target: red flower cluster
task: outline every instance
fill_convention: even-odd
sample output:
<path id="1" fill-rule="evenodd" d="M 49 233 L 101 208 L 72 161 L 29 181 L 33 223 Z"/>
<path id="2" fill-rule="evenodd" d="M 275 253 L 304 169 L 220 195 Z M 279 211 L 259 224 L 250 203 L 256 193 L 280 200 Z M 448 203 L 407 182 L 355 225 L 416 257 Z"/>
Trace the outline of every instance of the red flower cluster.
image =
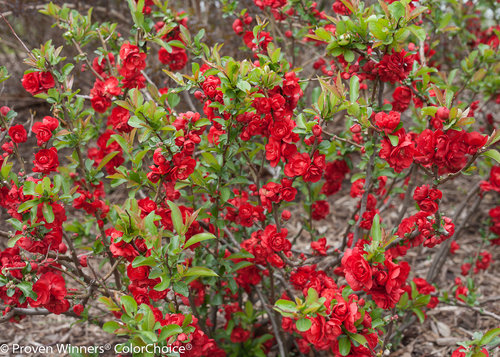
<path id="1" fill-rule="evenodd" d="M 25 74 L 22 80 L 22 85 L 24 89 L 33 95 L 44 92 L 46 93 L 49 89 L 55 87 L 55 82 L 51 72 L 30 72 Z"/>
<path id="2" fill-rule="evenodd" d="M 433 131 L 429 129 L 425 129 L 416 139 L 417 146 L 415 154 L 415 161 L 426 167 L 431 167 L 434 163 L 439 169 L 440 174 L 449 172 L 453 173 L 462 169 L 467 163 L 467 155 L 473 155 L 486 144 L 488 138 L 477 132 L 472 132 L 468 133 L 464 131 L 450 130 L 444 132 L 441 130 Z"/>
<path id="3" fill-rule="evenodd" d="M 380 112 L 375 115 L 375 123 L 379 128 L 383 130 L 386 135 L 392 134 L 400 124 L 400 112 L 390 111 L 388 114 L 384 112 Z"/>
<path id="4" fill-rule="evenodd" d="M 42 149 L 38 151 L 35 155 L 35 159 L 33 162 L 34 165 L 33 172 L 41 172 L 47 174 L 51 172 L 56 171 L 59 165 L 58 155 L 58 151 L 54 146 L 49 149 Z"/>
<path id="5" fill-rule="evenodd" d="M 491 244 L 496 245 L 500 245 L 500 206 L 497 206 L 489 211 L 489 215 L 491 219 L 491 225 L 489 229 L 490 231 L 496 235 L 497 235 L 497 238 L 490 240 Z"/>
<path id="6" fill-rule="evenodd" d="M 321 220 L 327 217 L 330 212 L 330 207 L 328 202 L 324 200 L 318 200 L 312 204 L 311 209 L 312 218 L 315 220 Z"/>
<path id="7" fill-rule="evenodd" d="M 406 78 L 411 70 L 413 62 L 416 58 L 412 55 L 407 55 L 407 52 L 403 50 L 400 52 L 395 52 L 393 49 L 392 54 L 385 54 L 376 67 L 377 72 L 381 81 L 385 82 L 389 82 L 394 84 L 403 80 Z"/>
<path id="8" fill-rule="evenodd" d="M 110 175 L 116 172 L 115 168 L 119 166 L 124 162 L 123 153 L 121 146 L 115 141 L 108 143 L 112 135 L 117 134 L 113 131 L 108 129 L 101 135 L 97 141 L 98 148 L 90 148 L 88 152 L 88 157 L 94 161 L 94 166 L 98 166 L 104 158 L 108 155 L 116 152 L 115 156 L 114 156 L 107 162 L 105 166 L 106 170 Z"/>
<path id="9" fill-rule="evenodd" d="M 381 143 L 381 148 L 379 155 L 383 160 L 384 158 L 396 172 L 400 172 L 409 167 L 412 163 L 416 152 L 415 149 L 415 145 L 410 134 L 407 134 L 404 128 L 401 128 L 393 134 L 398 137 L 398 145 L 393 146 L 389 138 L 385 137 Z"/>
<path id="10" fill-rule="evenodd" d="M 500 193 L 500 166 L 495 166 L 491 168 L 489 180 L 487 181 L 482 181 L 481 184 L 481 190 L 485 192 L 490 191 L 495 191 Z"/>
<path id="11" fill-rule="evenodd" d="M 33 307 L 43 307 L 56 314 L 60 314 L 67 311 L 70 305 L 67 299 L 65 299 L 67 292 L 64 278 L 60 275 L 53 272 L 47 272 L 40 276 L 33 286 L 33 290 L 37 295 L 36 301 L 28 297 L 29 304 Z"/>
<path id="12" fill-rule="evenodd" d="M 282 253 L 290 257 L 291 242 L 287 238 L 288 231 L 285 229 L 278 231 L 275 225 L 269 225 L 263 230 L 259 230 L 252 233 L 250 238 L 241 243 L 241 247 L 253 254 L 255 258 L 249 258 L 248 261 L 265 266 L 269 263 L 278 268 L 283 268 L 285 264 L 278 253 Z"/>
<path id="13" fill-rule="evenodd" d="M 434 214 L 438 209 L 439 201 L 442 197 L 442 193 L 439 189 L 431 188 L 427 184 L 416 188 L 413 195 L 414 200 L 416 201 L 421 211 L 423 211 L 430 215 Z"/>
<path id="14" fill-rule="evenodd" d="M 236 223 L 245 227 L 252 227 L 256 221 L 265 221 L 264 207 L 260 206 L 256 206 L 248 201 L 249 196 L 247 192 L 243 191 L 240 194 L 240 191 L 235 189 L 233 192 L 236 197 L 229 200 L 228 199 L 228 203 L 235 207 L 230 206 L 226 207 L 227 213 L 225 217 L 228 220 Z M 262 205 L 265 205 L 264 201 Z M 263 190 L 264 188 L 260 189 Z"/>
<path id="15" fill-rule="evenodd" d="M 127 109 L 118 106 L 113 108 L 111 113 L 108 117 L 107 121 L 107 125 L 113 127 L 113 129 L 121 133 L 130 133 L 134 128 L 127 124 L 130 117 L 130 113 Z"/>
<path id="16" fill-rule="evenodd" d="M 404 262 L 397 264 L 393 262 L 391 256 L 386 256 L 383 264 L 375 263 L 373 267 L 368 263 L 364 257 L 365 252 L 357 247 L 353 249 L 347 249 L 341 261 L 341 268 L 350 287 L 355 291 L 363 290 L 371 295 L 377 305 L 384 309 L 389 309 L 395 306 L 404 292 L 404 286 L 408 277 L 410 270 L 408 263 Z"/>
<path id="17" fill-rule="evenodd" d="M 340 191 L 342 183 L 347 173 L 351 172 L 345 160 L 336 160 L 335 161 L 327 163 L 325 168 L 324 175 L 325 182 L 321 190 L 321 193 L 329 196 L 334 194 Z"/>
<path id="18" fill-rule="evenodd" d="M 371 348 L 375 346 L 377 341 L 376 334 L 370 333 L 368 329 L 371 328 L 371 319 L 368 313 L 362 318 L 359 308 L 364 305 L 364 301 L 354 294 L 344 295 L 344 287 L 338 288 L 333 279 L 327 276 L 324 271 L 316 271 L 316 265 L 299 267 L 290 277 L 290 281 L 296 289 L 301 290 L 306 297 L 310 288 L 314 289 L 320 298 L 325 298 L 326 316 L 318 315 L 314 317 L 306 317 L 311 321 L 312 325 L 310 329 L 304 332 L 298 331 L 292 318 L 285 317 L 282 321 L 282 328 L 289 333 L 298 333 L 302 338 L 297 341 L 301 352 L 307 354 L 312 349 L 325 351 L 330 350 L 335 355 L 339 355 L 338 346 L 338 339 L 345 329 L 350 333 L 358 333 L 363 335 L 367 340 Z M 353 345 L 350 353 L 362 355 L 369 354 L 369 348 L 361 345 L 357 347 Z"/>
<path id="19" fill-rule="evenodd" d="M 59 126 L 59 122 L 55 117 L 45 116 L 42 121 L 43 122 L 38 122 L 34 123 L 32 131 L 36 134 L 37 142 L 37 146 L 41 146 L 46 143 L 51 139 L 53 131 Z"/>
<path id="20" fill-rule="evenodd" d="M 259 7 L 263 11 L 265 7 L 269 7 L 274 9 L 282 7 L 286 5 L 287 4 L 287 0 L 253 0 L 255 5 Z"/>
<path id="21" fill-rule="evenodd" d="M 145 79 L 141 72 L 146 66 L 146 54 L 139 49 L 138 46 L 126 42 L 120 47 L 119 55 L 121 62 L 121 66 L 119 69 L 119 74 L 123 76 L 122 83 L 125 88 L 143 88 L 145 85 Z"/>
<path id="22" fill-rule="evenodd" d="M 91 102 L 93 109 L 99 113 L 103 113 L 111 106 L 112 102 L 112 97 L 120 95 L 122 93 L 122 89 L 119 86 L 118 80 L 114 77 L 110 77 L 104 81 L 97 79 L 96 80 L 93 87 L 90 92 L 91 98 Z"/>
<path id="23" fill-rule="evenodd" d="M 432 285 L 428 283 L 425 279 L 416 277 L 416 278 L 412 279 L 416 286 L 418 293 L 422 295 L 430 295 L 430 294 L 435 292 L 436 288 Z M 436 307 L 439 302 L 439 300 L 437 296 L 431 296 L 429 303 L 427 304 L 427 308 L 431 309 Z M 408 294 L 409 299 L 412 300 L 412 290 L 410 285 L 406 285 L 405 289 Z"/>
<path id="24" fill-rule="evenodd" d="M 185 49 L 172 42 L 170 45 L 168 51 L 165 47 L 160 48 L 158 54 L 158 58 L 160 62 L 167 65 L 171 71 L 176 71 L 180 70 L 186 66 L 188 59 Z M 167 42 L 167 45 L 171 41 L 177 41 L 183 44 L 184 43 L 180 35 L 180 26 L 187 27 L 187 18 L 185 17 L 179 21 L 179 25 L 170 30 L 161 38 Z M 160 33 L 166 24 L 163 22 L 158 22 L 155 26 L 156 31 Z"/>
<path id="25" fill-rule="evenodd" d="M 25 126 L 18 124 L 20 125 L 15 125 L 11 127 L 10 127 L 8 132 L 13 142 L 17 144 L 21 143 L 26 142 L 27 138 L 27 133 L 24 127 Z"/>
<path id="26" fill-rule="evenodd" d="M 393 110 L 399 112 L 403 112 L 407 110 L 410 104 L 413 94 L 410 88 L 406 87 L 396 87 L 392 95 L 393 99 L 392 103 Z"/>

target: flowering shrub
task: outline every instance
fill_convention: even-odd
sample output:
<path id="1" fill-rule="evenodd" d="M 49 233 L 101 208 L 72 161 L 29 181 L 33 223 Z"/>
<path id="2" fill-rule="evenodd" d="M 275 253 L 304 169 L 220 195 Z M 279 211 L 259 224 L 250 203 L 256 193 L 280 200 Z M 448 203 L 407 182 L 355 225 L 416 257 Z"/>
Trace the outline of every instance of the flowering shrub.
<path id="1" fill-rule="evenodd" d="M 99 23 L 69 7 L 48 4 L 40 13 L 52 17 L 67 44 L 79 52 L 74 58 L 62 57 L 65 49 L 50 42 L 26 51 L 27 69 L 21 82 L 26 91 L 50 104 L 51 114 L 29 124 L 8 107 L 1 107 L 2 141 L 0 203 L 8 217 L 7 248 L 0 252 L 0 293 L 4 321 L 18 322 L 29 314 L 62 314 L 100 324 L 105 331 L 122 337 L 130 346 L 191 344 L 188 356 L 288 356 L 313 353 L 337 356 L 377 356 L 393 350 L 408 324 L 426 319 L 426 312 L 440 304 L 454 304 L 475 309 L 479 293 L 473 277 L 491 266 L 500 245 L 500 206 L 492 206 L 475 255 L 464 262 L 453 287 L 438 284 L 438 274 L 460 248 L 458 240 L 465 224 L 478 209 L 498 199 L 500 188 L 500 154 L 495 148 L 500 138 L 493 117 L 493 106 L 500 104 L 499 26 L 489 26 L 483 10 L 489 6 L 487 1 L 467 4 L 468 8 L 449 2 L 380 1 L 376 3 L 336 0 L 323 9 L 310 0 L 254 0 L 247 10 L 235 1 L 223 1 L 225 16 L 233 16 L 234 41 L 240 41 L 245 60 L 224 56 L 224 47 L 204 43 L 204 28 L 195 35 L 186 13 L 174 11 L 165 1 L 128 1 L 133 27 L 120 29 L 115 23 Z M 453 356 L 488 356 L 488 347 L 498 343 L 499 328 L 482 332 L 453 352 Z M 432 258 L 427 275 L 415 274 L 408 252 L 413 250 Z M 351 204 L 350 218 L 330 224 L 341 196 Z M 444 205 L 449 188 L 467 194 L 459 205 Z M 93 79 L 90 89 L 74 80 L 80 69 Z M 92 308 L 97 303 L 110 313 L 99 317 Z M 445 41 L 457 42 L 452 52 L 442 47 Z M 299 62 L 302 53 L 311 53 L 310 61 Z M 160 67 L 161 79 L 151 75 Z"/>

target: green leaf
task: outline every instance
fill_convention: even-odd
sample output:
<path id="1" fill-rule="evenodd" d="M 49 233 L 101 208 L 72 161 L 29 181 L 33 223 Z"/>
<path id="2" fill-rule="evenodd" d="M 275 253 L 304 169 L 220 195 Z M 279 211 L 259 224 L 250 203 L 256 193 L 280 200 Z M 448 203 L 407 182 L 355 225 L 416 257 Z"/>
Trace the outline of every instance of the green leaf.
<path id="1" fill-rule="evenodd" d="M 142 266 L 156 266 L 157 264 L 155 258 L 152 256 L 147 257 L 143 256 L 137 256 L 132 263 L 132 267 L 135 268 Z"/>
<path id="2" fill-rule="evenodd" d="M 307 331 L 311 328 L 312 324 L 311 320 L 310 320 L 306 318 L 301 318 L 296 321 L 296 327 L 298 331 L 303 332 Z"/>
<path id="3" fill-rule="evenodd" d="M 153 236 L 156 236 L 158 233 L 158 229 L 154 222 L 155 222 L 156 218 L 156 215 L 154 211 L 152 211 L 145 217 L 144 222 L 146 230 Z"/>
<path id="4" fill-rule="evenodd" d="M 349 63 L 354 61 L 355 57 L 354 52 L 350 51 L 352 50 L 347 50 L 342 54 L 344 55 L 344 59 Z"/>
<path id="5" fill-rule="evenodd" d="M 194 266 L 196 267 L 190 267 L 184 274 L 184 276 L 217 276 L 219 275 L 212 270 L 208 268 L 199 266 Z"/>
<path id="6" fill-rule="evenodd" d="M 350 101 L 352 102 L 354 102 L 358 99 L 359 95 L 359 78 L 355 75 L 353 75 L 350 80 Z"/>
<path id="7" fill-rule="evenodd" d="M 245 92 L 248 92 L 251 88 L 251 84 L 246 81 L 238 81 L 236 87 Z"/>
<path id="8" fill-rule="evenodd" d="M 109 321 L 105 323 L 104 323 L 103 327 L 102 327 L 104 331 L 109 333 L 114 334 L 116 330 L 120 329 L 123 326 L 118 323 L 119 322 L 113 321 Z"/>
<path id="9" fill-rule="evenodd" d="M 170 279 L 165 277 L 166 276 L 162 276 L 161 281 L 161 282 L 154 286 L 153 289 L 157 291 L 163 291 L 170 287 L 170 283 L 171 281 Z"/>
<path id="10" fill-rule="evenodd" d="M 231 254 L 229 257 L 225 258 L 229 260 L 234 259 L 243 259 L 247 258 L 254 259 L 255 257 L 254 255 L 250 253 L 243 249 L 239 252 L 238 252 Z"/>
<path id="11" fill-rule="evenodd" d="M 123 295 L 120 301 L 128 315 L 131 315 L 136 313 L 137 309 L 137 303 L 133 297 L 126 295 L 124 297 Z"/>
<path id="12" fill-rule="evenodd" d="M 395 147 L 398 146 L 399 141 L 399 137 L 396 135 L 388 134 L 390 135 L 387 135 L 391 143 L 391 145 Z"/>
<path id="13" fill-rule="evenodd" d="M 183 222 L 182 215 L 178 207 L 175 203 L 171 201 L 166 201 L 169 206 L 171 210 L 171 218 L 175 229 L 178 234 L 182 234 L 184 226 Z"/>
<path id="14" fill-rule="evenodd" d="M 10 75 L 9 75 L 7 70 L 5 66 L 0 66 L 0 83 L 10 78 Z"/>
<path id="15" fill-rule="evenodd" d="M 380 218 L 378 214 L 376 214 L 373 219 L 373 221 L 371 229 L 370 234 L 373 240 L 373 242 L 377 242 L 378 243 L 381 241 L 382 237 L 381 235 Z"/>
<path id="16" fill-rule="evenodd" d="M 367 342 L 366 338 L 362 335 L 360 334 L 349 334 L 350 339 L 355 341 L 361 345 L 366 346 Z"/>
<path id="17" fill-rule="evenodd" d="M 39 200 L 32 200 L 24 202 L 18 207 L 18 213 L 21 213 L 29 209 L 30 209 L 35 206 L 39 203 Z"/>
<path id="18" fill-rule="evenodd" d="M 488 345 L 495 337 L 500 335 L 500 328 L 497 328 L 487 331 L 481 339 L 479 345 Z"/>
<path id="19" fill-rule="evenodd" d="M 493 159 L 499 163 L 500 163 L 500 153 L 495 149 L 491 149 L 483 153 L 483 155 L 489 157 Z"/>
<path id="20" fill-rule="evenodd" d="M 158 338 L 159 341 L 162 341 L 174 335 L 179 334 L 183 332 L 182 328 L 178 325 L 176 324 L 171 324 L 169 325 L 164 326 L 161 328 L 161 332 Z"/>
<path id="21" fill-rule="evenodd" d="M 404 16 L 405 16 L 405 7 L 401 2 L 397 1 L 396 1 L 389 5 L 388 4 L 388 8 L 391 15 L 395 20 L 397 20 Z"/>
<path id="22" fill-rule="evenodd" d="M 23 194 L 26 195 L 31 195 L 35 196 L 36 195 L 35 188 L 36 185 L 35 182 L 31 181 L 25 181 L 23 187 Z"/>
<path id="23" fill-rule="evenodd" d="M 32 290 L 32 284 L 27 282 L 22 282 L 16 285 L 22 292 L 23 292 L 24 296 L 29 297 L 36 301 L 37 297 L 37 293 Z"/>
<path id="24" fill-rule="evenodd" d="M 412 25 L 407 28 L 422 42 L 425 41 L 426 35 L 426 31 L 422 28 L 418 26 L 414 25 Z"/>
<path id="25" fill-rule="evenodd" d="M 73 69 L 74 67 L 75 66 L 71 63 L 67 63 L 62 69 L 62 74 L 67 77 Z"/>
<path id="26" fill-rule="evenodd" d="M 253 262 L 245 261 L 241 261 L 237 263 L 232 267 L 231 272 L 235 272 L 243 268 L 254 265 L 254 263 Z"/>
<path id="27" fill-rule="evenodd" d="M 413 308 L 412 310 L 416 315 L 421 323 L 423 323 L 425 320 L 425 315 L 423 311 L 421 309 L 417 308 Z"/>
<path id="28" fill-rule="evenodd" d="M 298 312 L 296 304 L 292 301 L 283 299 L 278 299 L 280 300 L 276 301 L 275 306 L 276 310 L 279 311 L 281 310 L 289 312 Z"/>
<path id="29" fill-rule="evenodd" d="M 52 207 L 49 203 L 45 202 L 42 207 L 42 209 L 43 215 L 46 220 L 47 223 L 53 223 L 55 218 Z"/>
<path id="30" fill-rule="evenodd" d="M 186 249 L 192 245 L 193 245 L 199 242 L 211 239 L 215 239 L 216 238 L 214 235 L 210 233 L 204 232 L 205 233 L 200 233 L 195 235 L 188 239 L 184 246 L 184 249 Z"/>
<path id="31" fill-rule="evenodd" d="M 189 290 L 187 284 L 183 281 L 178 281 L 173 284 L 173 291 L 187 297 L 189 296 Z"/>
<path id="32" fill-rule="evenodd" d="M 101 161 L 97 168 L 97 171 L 99 171 L 110 161 L 119 153 L 117 150 L 106 155 Z"/>
<path id="33" fill-rule="evenodd" d="M 348 337 L 344 335 L 343 335 L 339 338 L 338 342 L 339 344 L 339 351 L 342 356 L 347 356 L 349 353 L 351 349 L 351 343 Z"/>
<path id="34" fill-rule="evenodd" d="M 141 128 L 147 126 L 145 122 L 140 119 L 136 116 L 131 116 L 128 121 L 128 125 L 135 128 Z M 118 136 L 116 133 L 115 135 L 111 135 L 114 136 Z"/>
<path id="35" fill-rule="evenodd" d="M 118 143 L 124 152 L 128 152 L 129 150 L 128 145 L 125 139 L 121 136 L 117 134 L 113 134 L 108 141 L 107 145 L 109 145 L 110 141 L 113 139 Z"/>

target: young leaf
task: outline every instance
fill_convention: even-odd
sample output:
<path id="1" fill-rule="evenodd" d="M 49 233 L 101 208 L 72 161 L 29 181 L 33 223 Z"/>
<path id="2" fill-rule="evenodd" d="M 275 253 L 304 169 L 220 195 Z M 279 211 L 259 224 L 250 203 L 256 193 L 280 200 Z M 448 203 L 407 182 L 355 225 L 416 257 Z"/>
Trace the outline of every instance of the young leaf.
<path id="1" fill-rule="evenodd" d="M 339 351 L 342 356 L 347 356 L 349 353 L 351 349 L 351 343 L 348 337 L 344 335 L 342 335 L 339 339 L 338 344 L 339 342 Z"/>
<path id="2" fill-rule="evenodd" d="M 306 318 L 301 318 L 296 321 L 296 326 L 298 331 L 303 332 L 307 331 L 311 328 L 312 324 L 311 320 L 310 320 Z"/>
<path id="3" fill-rule="evenodd" d="M 483 153 L 483 155 L 489 157 L 493 159 L 499 163 L 500 163 L 500 153 L 495 149 L 491 149 Z"/>
<path id="4" fill-rule="evenodd" d="M 186 249 L 192 245 L 193 245 L 199 242 L 211 239 L 215 239 L 216 238 L 214 235 L 210 233 L 204 232 L 205 233 L 200 233 L 195 235 L 188 239 L 184 246 L 184 249 Z"/>
<path id="5" fill-rule="evenodd" d="M 171 210 L 171 218 L 175 229 L 178 234 L 182 234 L 180 233 L 183 232 L 184 225 L 183 222 L 182 215 L 177 205 L 171 201 L 166 201 L 169 206 Z"/>
<path id="6" fill-rule="evenodd" d="M 219 275 L 212 270 L 205 267 L 197 266 L 195 267 L 190 267 L 184 274 L 184 276 L 217 276 Z"/>
<path id="7" fill-rule="evenodd" d="M 120 301 L 126 312 L 130 315 L 135 314 L 137 310 L 137 303 L 133 297 L 125 295 L 124 297 L 123 295 Z"/>

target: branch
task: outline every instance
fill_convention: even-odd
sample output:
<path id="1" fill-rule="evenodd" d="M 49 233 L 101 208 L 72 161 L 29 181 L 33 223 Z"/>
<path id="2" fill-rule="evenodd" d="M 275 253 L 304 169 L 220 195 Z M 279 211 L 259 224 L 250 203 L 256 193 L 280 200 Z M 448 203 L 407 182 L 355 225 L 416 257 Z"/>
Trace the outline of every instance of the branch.
<path id="1" fill-rule="evenodd" d="M 364 192 L 362 197 L 361 204 L 358 221 L 355 226 L 354 235 L 352 245 L 354 247 L 359 238 L 360 232 L 360 228 L 361 230 L 360 224 L 363 218 L 362 217 L 366 210 L 367 202 L 371 186 L 372 177 L 371 177 L 374 166 L 375 158 L 377 151 L 374 146 L 373 152 L 370 158 L 367 169 L 365 183 L 363 188 Z M 374 145 L 378 137 L 378 133 L 374 133 L 372 141 Z"/>
<path id="2" fill-rule="evenodd" d="M 436 277 L 438 271 L 440 271 L 444 263 L 449 252 L 449 247 L 452 240 L 456 240 L 459 236 L 466 223 L 468 220 L 466 218 L 461 221 L 459 226 L 455 230 L 453 236 L 448 239 L 440 246 L 439 250 L 434 257 L 428 272 L 426 279 L 428 282 L 432 282 Z M 463 201 L 462 205 L 458 208 L 453 217 L 452 221 L 456 222 L 469 202 L 471 198 L 479 192 L 479 187 L 480 183 L 478 182 Z M 483 197 L 479 196 L 471 209 L 468 213 L 469 216 L 472 213 L 476 212 L 477 207 L 481 201 Z"/>
<path id="3" fill-rule="evenodd" d="M 262 303 L 265 310 L 269 316 L 273 329 L 280 353 L 281 357 L 283 357 L 287 356 L 286 351 L 285 353 L 283 342 L 281 338 L 281 336 L 279 332 L 279 328 L 276 321 L 275 322 L 275 317 L 268 307 L 268 303 L 266 302 L 264 297 L 258 287 L 255 290 L 257 293 Z"/>

